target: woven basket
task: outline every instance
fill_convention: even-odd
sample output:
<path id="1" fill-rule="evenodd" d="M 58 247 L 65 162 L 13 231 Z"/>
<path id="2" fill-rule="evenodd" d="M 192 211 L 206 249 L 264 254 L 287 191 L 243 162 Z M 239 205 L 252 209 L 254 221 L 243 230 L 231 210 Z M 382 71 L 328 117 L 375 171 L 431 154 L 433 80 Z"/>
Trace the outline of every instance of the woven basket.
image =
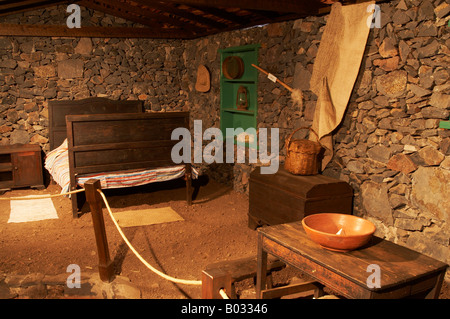
<path id="1" fill-rule="evenodd" d="M 317 175 L 321 166 L 321 162 L 320 155 L 322 151 L 322 147 L 320 143 L 305 139 L 296 139 L 292 140 L 293 135 L 300 129 L 304 129 L 307 127 L 302 127 L 293 131 L 290 136 L 286 140 L 285 146 L 286 148 L 286 158 L 284 167 L 289 172 L 295 175 Z M 310 127 L 309 130 L 317 136 L 317 134 Z"/>

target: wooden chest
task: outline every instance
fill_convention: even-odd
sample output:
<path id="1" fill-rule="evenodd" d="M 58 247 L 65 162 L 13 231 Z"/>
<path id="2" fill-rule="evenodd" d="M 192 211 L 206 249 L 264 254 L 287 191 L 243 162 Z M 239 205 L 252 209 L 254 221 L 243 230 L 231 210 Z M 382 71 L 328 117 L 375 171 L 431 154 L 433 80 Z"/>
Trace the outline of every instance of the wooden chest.
<path id="1" fill-rule="evenodd" d="M 32 187 L 40 189 L 44 189 L 41 149 L 39 145 L 25 144 L 15 144 L 13 145 L 0 146 L 0 193 L 13 188 L 28 187 Z"/>
<path id="2" fill-rule="evenodd" d="M 249 210 L 248 214 L 249 220 L 248 224 L 250 228 L 255 229 L 259 226 L 268 225 L 273 225 L 292 222 L 301 220 L 308 215 L 318 213 L 344 213 L 351 214 L 353 202 L 353 190 L 349 184 L 343 181 L 323 175 L 301 176 L 292 174 L 280 167 L 279 171 L 275 174 L 260 174 L 260 168 L 255 169 L 251 174 L 249 181 Z"/>

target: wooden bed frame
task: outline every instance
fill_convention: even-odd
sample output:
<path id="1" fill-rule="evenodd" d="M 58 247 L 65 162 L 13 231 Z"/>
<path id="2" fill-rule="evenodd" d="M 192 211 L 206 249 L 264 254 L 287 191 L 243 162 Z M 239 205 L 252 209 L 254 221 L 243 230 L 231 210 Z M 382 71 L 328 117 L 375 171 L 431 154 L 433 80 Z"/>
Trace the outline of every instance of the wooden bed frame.
<path id="1" fill-rule="evenodd" d="M 53 103 L 51 112 L 53 120 L 60 119 L 63 112 L 65 119 L 66 134 L 56 133 L 51 130 L 50 136 L 53 141 L 53 148 L 59 146 L 59 140 L 63 141 L 66 136 L 68 140 L 70 180 L 70 190 L 77 189 L 76 176 L 82 174 L 106 173 L 114 171 L 149 169 L 174 166 L 171 156 L 172 147 L 179 142 L 171 140 L 171 134 L 174 129 L 180 127 L 189 128 L 189 112 L 144 113 L 136 112 L 141 109 L 131 103 L 125 103 L 125 110 L 134 110 L 136 113 L 126 113 L 116 112 L 112 114 L 85 114 L 91 112 L 104 111 L 108 109 L 120 111 L 122 102 L 136 102 L 134 101 L 113 101 L 107 100 L 108 104 L 97 103 L 89 106 L 89 101 L 64 101 L 64 108 L 57 110 L 60 105 Z M 192 204 L 191 185 L 191 166 L 189 162 L 185 166 L 186 194 L 188 205 Z M 83 203 L 79 201 L 77 194 L 71 194 L 73 217 L 78 217 Z M 84 115 L 75 115 L 80 105 L 84 105 Z M 60 124 L 60 122 L 54 121 L 50 123 Z M 99 98 L 94 98 L 97 102 Z"/>
<path id="2" fill-rule="evenodd" d="M 101 97 L 93 97 L 80 100 L 71 100 L 49 101 L 49 133 L 50 151 L 61 145 L 62 142 L 67 138 L 66 123 L 65 115 L 97 114 L 126 113 L 143 113 L 144 109 L 142 101 L 132 100 L 128 101 L 118 100 L 112 100 Z"/>

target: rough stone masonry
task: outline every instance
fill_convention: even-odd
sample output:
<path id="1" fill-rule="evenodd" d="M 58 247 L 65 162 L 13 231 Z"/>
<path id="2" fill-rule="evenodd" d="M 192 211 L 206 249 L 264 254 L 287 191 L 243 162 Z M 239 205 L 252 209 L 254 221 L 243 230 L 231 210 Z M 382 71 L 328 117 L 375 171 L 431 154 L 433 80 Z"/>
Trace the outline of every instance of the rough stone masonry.
<path id="1" fill-rule="evenodd" d="M 335 156 L 323 173 L 349 182 L 355 191 L 354 214 L 368 218 L 376 224 L 378 235 L 449 263 L 450 163 L 450 130 L 438 128 L 440 121 L 448 121 L 450 116 L 450 90 L 449 79 L 450 41 L 448 24 L 450 5 L 442 0 L 396 0 L 381 4 L 381 26 L 371 30 L 357 81 L 342 123 L 334 133 Z M 327 17 L 324 15 L 219 34 L 193 40 L 105 39 L 2 37 L 0 41 L 0 143 L 38 143 L 48 152 L 48 101 L 54 99 L 79 99 L 91 96 L 104 96 L 114 99 L 138 99 L 143 101 L 147 110 L 158 111 L 190 110 L 192 120 L 202 120 L 204 128 L 219 127 L 220 83 L 220 55 L 217 49 L 248 44 L 260 43 L 259 64 L 292 87 L 302 89 L 304 98 L 302 109 L 293 104 L 287 91 L 260 74 L 258 86 L 258 127 L 279 127 L 281 163 L 285 154 L 284 139 L 296 128 L 311 125 L 317 98 L 309 89 L 309 81 Z M 228 183 L 241 192 L 247 192 L 249 175 L 256 164 L 212 164 L 203 166 L 203 171 L 220 181 Z M 0 18 L 0 22 L 17 23 L 43 23 L 62 24 L 66 17 L 64 5 Z M 129 22 L 86 9 L 82 11 L 83 25 L 131 25 Z M 211 90 L 202 94 L 194 89 L 198 64 L 204 64 L 211 71 Z M 301 130 L 295 138 L 305 138 L 309 130 Z"/>

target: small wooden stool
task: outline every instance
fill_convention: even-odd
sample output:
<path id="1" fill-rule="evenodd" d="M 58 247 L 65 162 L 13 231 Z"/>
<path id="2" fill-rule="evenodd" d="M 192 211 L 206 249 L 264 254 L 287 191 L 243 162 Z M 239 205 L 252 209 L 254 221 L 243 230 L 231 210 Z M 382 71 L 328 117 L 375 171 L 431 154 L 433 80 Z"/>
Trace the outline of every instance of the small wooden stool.
<path id="1" fill-rule="evenodd" d="M 252 257 L 241 258 L 236 260 L 223 261 L 209 264 L 204 271 L 204 273 L 216 274 L 219 273 L 230 275 L 231 284 L 230 299 L 236 299 L 235 283 L 250 278 L 254 278 L 256 281 L 257 267 L 257 256 Z M 272 279 L 271 275 L 273 271 L 281 270 L 286 266 L 283 262 L 276 258 L 269 256 L 267 266 L 267 285 L 272 287 Z M 208 276 L 213 279 L 214 281 L 214 276 Z M 216 285 L 211 285 L 212 287 Z"/>

